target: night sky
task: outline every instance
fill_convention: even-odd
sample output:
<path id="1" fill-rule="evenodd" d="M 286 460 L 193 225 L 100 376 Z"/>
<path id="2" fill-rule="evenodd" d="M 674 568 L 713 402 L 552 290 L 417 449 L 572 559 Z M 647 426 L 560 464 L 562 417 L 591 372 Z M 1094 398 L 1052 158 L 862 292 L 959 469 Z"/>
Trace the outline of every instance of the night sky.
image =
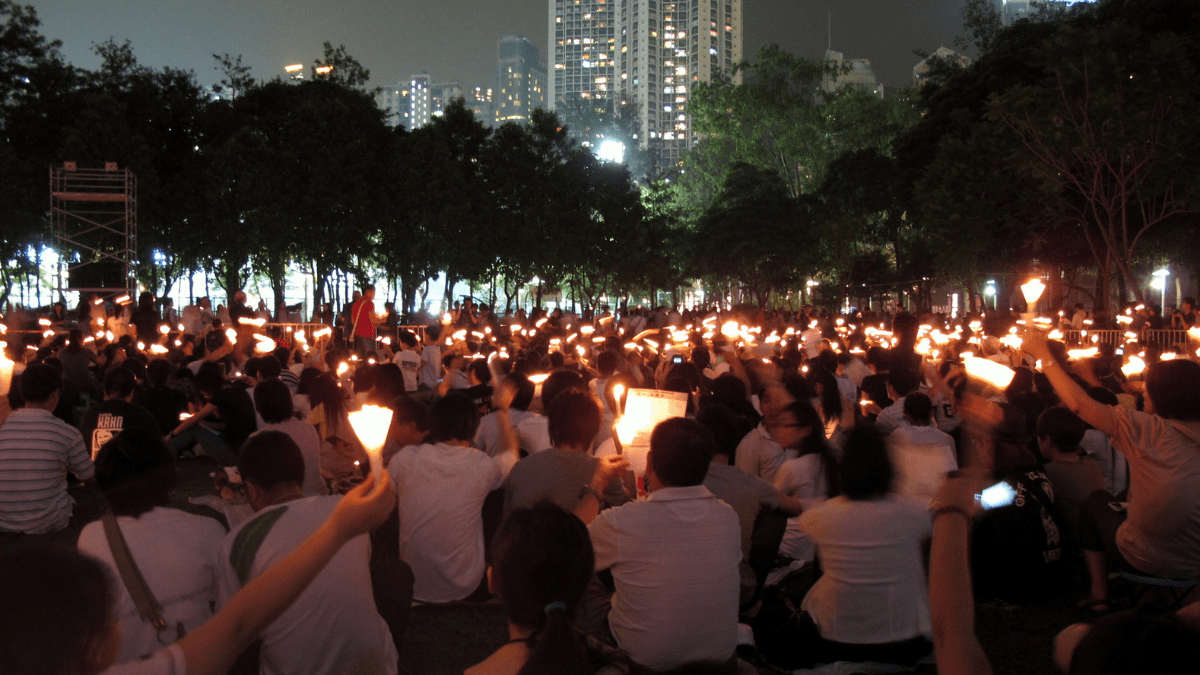
<path id="1" fill-rule="evenodd" d="M 99 64 L 90 47 L 107 39 L 130 40 L 141 64 L 156 68 L 167 66 L 194 70 L 203 85 L 218 81 L 211 53 L 241 54 L 256 78 L 267 79 L 281 73 L 285 63 L 309 63 L 320 57 L 323 40 L 342 45 L 371 71 L 371 85 L 393 84 L 417 72 L 428 71 L 436 81 L 456 80 L 465 86 L 493 84 L 497 39 L 506 34 L 522 34 L 538 45 L 545 57 L 548 3 L 541 0 L 32 0 L 47 38 L 62 40 L 65 57 L 77 66 L 93 68 Z M 851 58 L 869 58 L 878 78 L 888 86 L 907 85 L 918 58 L 911 54 L 914 48 L 932 51 L 961 35 L 960 0 L 744 0 L 745 56 L 749 58 L 762 46 L 773 43 L 801 56 L 820 57 L 826 48 L 827 12 L 832 12 L 833 48 Z"/>

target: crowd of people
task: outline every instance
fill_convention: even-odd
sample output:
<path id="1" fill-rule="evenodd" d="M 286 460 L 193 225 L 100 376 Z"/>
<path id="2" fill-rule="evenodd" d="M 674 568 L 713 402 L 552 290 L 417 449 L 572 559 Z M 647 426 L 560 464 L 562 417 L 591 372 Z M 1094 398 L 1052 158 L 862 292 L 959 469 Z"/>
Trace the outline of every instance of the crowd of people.
<path id="1" fill-rule="evenodd" d="M 237 292 L 224 316 L 204 299 L 177 314 L 151 297 L 83 300 L 75 313 L 57 309 L 21 341 L 16 326 L 32 317 L 7 317 L 13 375 L 0 409 L 0 659 L 12 673 L 409 673 L 400 650 L 414 604 L 503 603 L 510 638 L 468 673 L 740 673 L 842 662 L 935 666 L 945 674 L 991 672 L 973 627 L 975 601 L 1021 605 L 1067 594 L 1092 621 L 1066 627 L 1055 640 L 1055 661 L 1066 673 L 1183 672 L 1200 658 L 1200 602 L 1168 611 L 1120 609 L 1108 586 L 1113 569 L 1185 583 L 1200 577 L 1200 335 L 1189 303 L 1177 316 L 1188 337 L 1174 345 L 1143 345 L 1132 331 L 1122 344 L 1065 344 L 1062 331 L 1091 320 L 1067 309 L 1051 321 L 1011 315 L 954 318 L 902 312 L 889 317 L 816 311 L 643 308 L 497 314 L 467 298 L 430 325 L 402 328 L 368 285 L 327 328 L 272 325 Z M 180 511 L 176 466 L 182 459 L 211 465 L 224 520 Z M 645 448 L 621 431 L 632 391 L 668 391 L 687 412 L 644 429 Z M 365 405 L 390 410 L 380 474 L 351 419 Z M 1153 311 L 1130 305 L 1115 326 L 1149 325 Z M 103 493 L 103 517 L 71 499 L 93 488 Z"/>

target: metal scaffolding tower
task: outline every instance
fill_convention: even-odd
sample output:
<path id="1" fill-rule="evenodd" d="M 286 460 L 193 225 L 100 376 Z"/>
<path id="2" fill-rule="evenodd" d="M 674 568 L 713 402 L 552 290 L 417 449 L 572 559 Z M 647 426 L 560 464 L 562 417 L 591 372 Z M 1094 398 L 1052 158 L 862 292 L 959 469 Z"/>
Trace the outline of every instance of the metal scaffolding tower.
<path id="1" fill-rule="evenodd" d="M 127 293 L 132 297 L 137 289 L 131 268 L 136 259 L 137 239 L 136 206 L 136 176 L 127 169 L 118 169 L 115 162 L 107 162 L 104 169 L 81 169 L 73 162 L 64 162 L 63 167 L 50 167 L 51 225 L 60 255 L 59 288 L 102 295 Z M 66 278 L 60 273 L 64 266 L 66 270 Z"/>

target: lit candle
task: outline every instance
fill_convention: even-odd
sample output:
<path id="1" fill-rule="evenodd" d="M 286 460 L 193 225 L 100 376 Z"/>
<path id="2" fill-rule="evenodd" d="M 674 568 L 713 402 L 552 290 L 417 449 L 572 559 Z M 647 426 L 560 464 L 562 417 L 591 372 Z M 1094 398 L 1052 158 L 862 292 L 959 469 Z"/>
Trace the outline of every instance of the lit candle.
<path id="1" fill-rule="evenodd" d="M 0 396 L 5 396 L 9 393 L 14 366 L 14 362 L 8 358 L 6 354 L 3 350 L 7 347 L 7 343 L 0 343 Z"/>
<path id="2" fill-rule="evenodd" d="M 1002 390 L 1010 384 L 1015 375 L 1015 371 L 1003 365 L 984 358 L 966 358 L 964 362 L 964 366 L 969 376 L 982 380 Z"/>
<path id="3" fill-rule="evenodd" d="M 347 414 L 351 425 L 367 453 L 370 461 L 370 467 L 377 483 L 382 479 L 383 468 L 382 459 L 382 451 L 387 435 L 393 413 L 391 409 L 372 405 L 365 405 L 362 409 Z"/>

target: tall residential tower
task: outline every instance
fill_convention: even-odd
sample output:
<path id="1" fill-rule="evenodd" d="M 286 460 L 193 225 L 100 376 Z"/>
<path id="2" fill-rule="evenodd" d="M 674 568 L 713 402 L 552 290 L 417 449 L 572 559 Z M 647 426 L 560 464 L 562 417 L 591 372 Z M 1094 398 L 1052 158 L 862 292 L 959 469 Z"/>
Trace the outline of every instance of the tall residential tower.
<path id="1" fill-rule="evenodd" d="M 637 112 L 639 146 L 653 154 L 659 167 L 680 162 L 685 151 L 696 142 L 690 115 L 690 98 L 695 84 L 731 76 L 734 64 L 743 59 L 742 28 L 742 0 L 618 0 L 617 75 L 622 103 L 631 103 Z M 733 81 L 741 83 L 738 75 Z"/>
<path id="2" fill-rule="evenodd" d="M 495 124 L 500 125 L 510 121 L 521 123 L 527 122 L 533 109 L 546 108 L 546 90 L 547 70 L 546 63 L 540 56 L 537 46 L 523 36 L 506 36 L 499 41 L 495 93 L 493 105 Z"/>
<path id="3" fill-rule="evenodd" d="M 588 108 L 598 112 L 607 112 L 610 108 L 614 86 L 613 76 L 616 57 L 616 8 L 623 0 L 549 0 L 548 49 L 552 56 L 553 72 L 549 74 L 548 105 L 562 115 L 569 115 L 574 111 Z"/>

